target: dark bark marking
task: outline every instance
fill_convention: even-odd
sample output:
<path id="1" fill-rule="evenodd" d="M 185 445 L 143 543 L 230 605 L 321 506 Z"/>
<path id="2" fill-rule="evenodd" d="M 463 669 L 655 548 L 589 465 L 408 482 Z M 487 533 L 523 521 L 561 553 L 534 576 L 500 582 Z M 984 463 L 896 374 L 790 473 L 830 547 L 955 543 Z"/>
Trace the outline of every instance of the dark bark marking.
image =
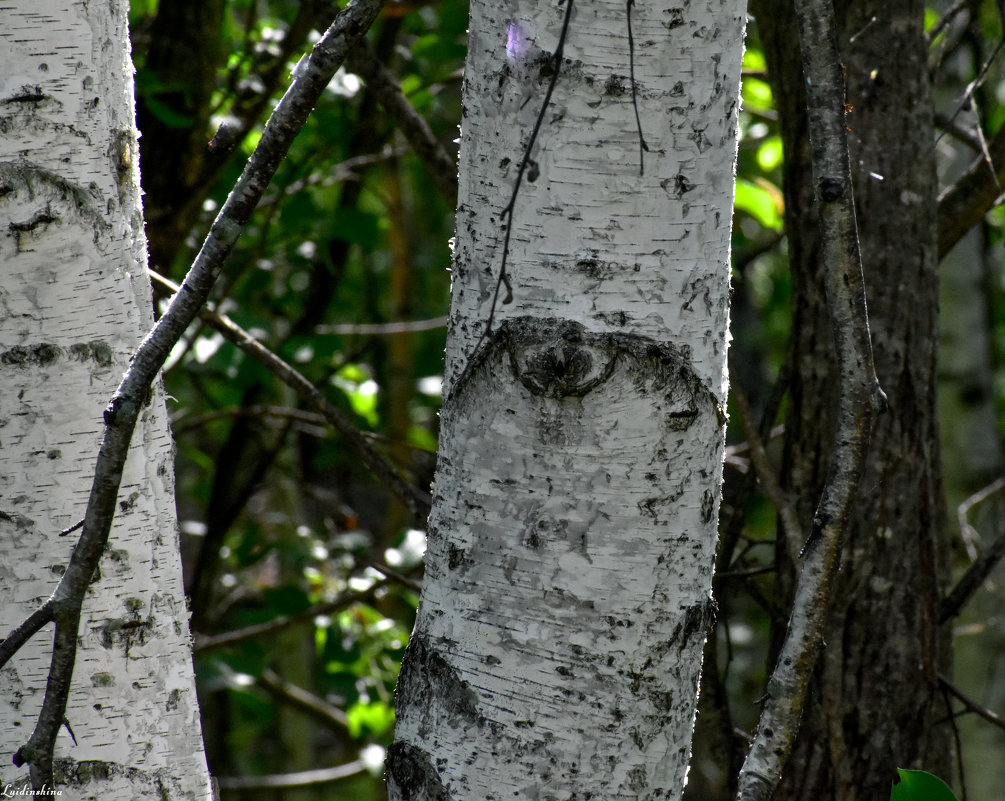
<path id="1" fill-rule="evenodd" d="M 396 691 L 399 710 L 405 702 L 423 708 L 434 704 L 444 710 L 453 725 L 474 724 L 480 723 L 476 694 L 443 657 L 431 647 L 424 635 L 415 633 L 409 642 Z"/>
<path id="2" fill-rule="evenodd" d="M 60 357 L 61 350 L 58 346 L 50 343 L 41 343 L 33 346 L 16 346 L 0 353 L 0 363 L 13 366 L 25 366 L 34 365 L 41 366 L 53 363 Z"/>
<path id="3" fill-rule="evenodd" d="M 426 752 L 408 743 L 396 742 L 389 748 L 386 761 L 387 781 L 397 789 L 398 796 L 406 801 L 449 801 L 450 796 L 441 781 L 435 766 Z"/>
<path id="4" fill-rule="evenodd" d="M 43 92 L 40 85 L 27 85 L 22 87 L 14 94 L 1 101 L 5 104 L 16 103 L 37 103 L 52 98 Z"/>
<path id="5" fill-rule="evenodd" d="M 547 398 L 583 397 L 606 381 L 620 363 L 628 369 L 637 390 L 644 393 L 659 392 L 666 403 L 676 407 L 665 411 L 667 427 L 676 430 L 684 430 L 697 417 L 700 404 L 714 401 L 714 397 L 694 374 L 687 349 L 657 342 L 647 337 L 611 332 L 591 332 L 578 322 L 551 318 L 516 317 L 505 320 L 473 355 L 452 388 L 448 401 L 450 405 L 461 403 L 473 374 L 483 368 L 498 369 L 505 353 L 512 376 L 534 395 Z M 663 411 L 664 405 L 658 405 L 655 411 Z"/>
<path id="6" fill-rule="evenodd" d="M 845 188 L 845 184 L 837 178 L 825 177 L 820 180 L 819 188 L 821 199 L 828 203 L 837 201 L 843 196 Z"/>

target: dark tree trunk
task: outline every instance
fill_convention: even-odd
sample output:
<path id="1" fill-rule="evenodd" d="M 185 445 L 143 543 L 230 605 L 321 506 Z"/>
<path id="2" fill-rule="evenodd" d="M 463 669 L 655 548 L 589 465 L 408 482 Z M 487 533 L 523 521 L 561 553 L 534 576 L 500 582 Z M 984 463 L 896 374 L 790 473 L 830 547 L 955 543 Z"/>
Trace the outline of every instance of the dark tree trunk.
<path id="1" fill-rule="evenodd" d="M 174 254 L 178 251 L 202 204 L 202 193 L 194 190 L 204 179 L 211 95 L 216 86 L 216 75 L 222 56 L 220 45 L 225 3 L 221 0 L 175 0 L 161 4 L 151 30 L 144 73 L 138 83 L 137 120 L 141 133 L 141 162 L 150 264 L 156 270 L 167 271 Z"/>
<path id="2" fill-rule="evenodd" d="M 838 5 L 839 45 L 845 69 L 855 195 L 877 372 L 890 406 L 878 420 L 833 591 L 826 640 L 797 746 L 776 799 L 887 799 L 896 767 L 921 767 L 948 777 L 951 758 L 948 726 L 937 723 L 946 713 L 936 675 L 950 671 L 950 633 L 939 628 L 935 615 L 949 567 L 935 403 L 937 304 L 934 139 L 921 1 L 912 0 L 853 0 Z M 754 0 L 751 7 L 758 19 L 780 115 L 785 151 L 785 189 L 793 290 L 793 364 L 783 474 L 807 532 L 825 477 L 833 427 L 835 382 L 830 328 L 820 270 L 802 78 L 791 0 Z M 789 596 L 803 543 L 778 541 L 780 591 Z"/>

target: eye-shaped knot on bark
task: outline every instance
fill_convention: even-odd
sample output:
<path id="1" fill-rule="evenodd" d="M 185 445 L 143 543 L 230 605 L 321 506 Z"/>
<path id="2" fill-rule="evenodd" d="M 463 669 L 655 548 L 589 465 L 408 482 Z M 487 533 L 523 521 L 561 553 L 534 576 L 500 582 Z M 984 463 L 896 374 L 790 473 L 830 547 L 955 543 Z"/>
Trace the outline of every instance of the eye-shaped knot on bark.
<path id="1" fill-rule="evenodd" d="M 591 337 L 582 326 L 572 323 L 542 326 L 536 333 L 539 337 L 515 337 L 509 346 L 514 374 L 526 388 L 535 395 L 556 398 L 585 395 L 608 378 L 612 372 L 617 353 L 603 337 Z"/>

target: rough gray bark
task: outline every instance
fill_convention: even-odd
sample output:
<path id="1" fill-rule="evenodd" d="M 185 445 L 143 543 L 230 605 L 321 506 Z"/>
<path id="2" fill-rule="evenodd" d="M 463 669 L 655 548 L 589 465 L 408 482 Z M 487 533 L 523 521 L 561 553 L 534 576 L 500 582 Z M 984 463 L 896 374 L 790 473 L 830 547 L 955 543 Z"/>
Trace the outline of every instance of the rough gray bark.
<path id="1" fill-rule="evenodd" d="M 921 2 L 858 0 L 838 7 L 839 45 L 845 70 L 856 202 L 877 373 L 890 404 L 877 423 L 845 545 L 825 637 L 826 641 L 800 738 L 776 798 L 861 799 L 887 798 L 894 767 L 921 767 L 947 776 L 951 763 L 947 725 L 936 725 L 946 711 L 937 687 L 937 674 L 950 668 L 949 638 L 935 619 L 948 563 L 935 408 L 935 366 L 937 311 L 934 140 Z M 813 516 L 812 500 L 824 482 L 833 416 L 833 367 L 819 267 L 819 241 L 808 219 L 812 194 L 803 92 L 788 1 L 762 0 L 754 3 L 780 113 L 786 153 L 786 205 L 793 278 L 795 357 L 783 477 L 805 525 Z M 782 540 L 778 551 L 782 592 L 789 588 L 802 543 Z"/>
<path id="2" fill-rule="evenodd" d="M 873 422 L 887 400 L 878 384 L 872 357 L 848 151 L 843 69 L 837 47 L 833 10 L 830 0 L 805 0 L 796 9 L 805 80 L 814 198 L 819 215 L 820 257 L 825 300 L 833 337 L 837 385 L 834 444 L 827 467 L 827 478 L 807 536 L 799 554 L 798 573 L 787 630 L 767 687 L 757 731 L 739 777 L 738 798 L 742 801 L 766 801 L 773 793 L 798 735 L 809 682 L 822 645 L 834 574 L 862 473 Z M 752 444 L 754 464 L 763 475 L 761 484 L 778 505 L 781 539 L 797 543 L 805 537 L 790 505 L 764 466 L 763 452 L 757 442 Z M 742 394 L 736 398 L 746 420 L 752 419 Z"/>

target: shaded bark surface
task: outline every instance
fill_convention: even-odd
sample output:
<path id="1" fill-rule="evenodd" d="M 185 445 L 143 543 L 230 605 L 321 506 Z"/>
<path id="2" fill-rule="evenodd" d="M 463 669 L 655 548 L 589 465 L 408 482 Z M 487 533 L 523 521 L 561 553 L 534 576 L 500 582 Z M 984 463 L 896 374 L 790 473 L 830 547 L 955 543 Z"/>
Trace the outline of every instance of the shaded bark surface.
<path id="1" fill-rule="evenodd" d="M 935 614 L 949 562 L 935 410 L 935 364 L 937 333 L 937 265 L 932 111 L 927 78 L 921 2 L 856 0 L 837 7 L 841 54 L 845 68 L 856 203 L 877 372 L 891 406 L 877 422 L 860 493 L 834 585 L 824 653 L 818 666 L 798 744 L 776 798 L 886 799 L 896 767 L 921 767 L 947 776 L 951 765 L 948 727 L 936 723 L 946 713 L 935 678 L 950 667 L 949 635 L 938 628 Z M 786 156 L 785 191 L 794 299 L 793 320 L 794 355 L 783 476 L 807 531 L 826 475 L 834 420 L 833 349 L 820 269 L 798 41 L 789 0 L 757 0 L 751 5 L 760 27 L 780 115 Z M 790 596 L 802 543 L 784 541 L 780 532 L 778 553 L 781 594 Z"/>

